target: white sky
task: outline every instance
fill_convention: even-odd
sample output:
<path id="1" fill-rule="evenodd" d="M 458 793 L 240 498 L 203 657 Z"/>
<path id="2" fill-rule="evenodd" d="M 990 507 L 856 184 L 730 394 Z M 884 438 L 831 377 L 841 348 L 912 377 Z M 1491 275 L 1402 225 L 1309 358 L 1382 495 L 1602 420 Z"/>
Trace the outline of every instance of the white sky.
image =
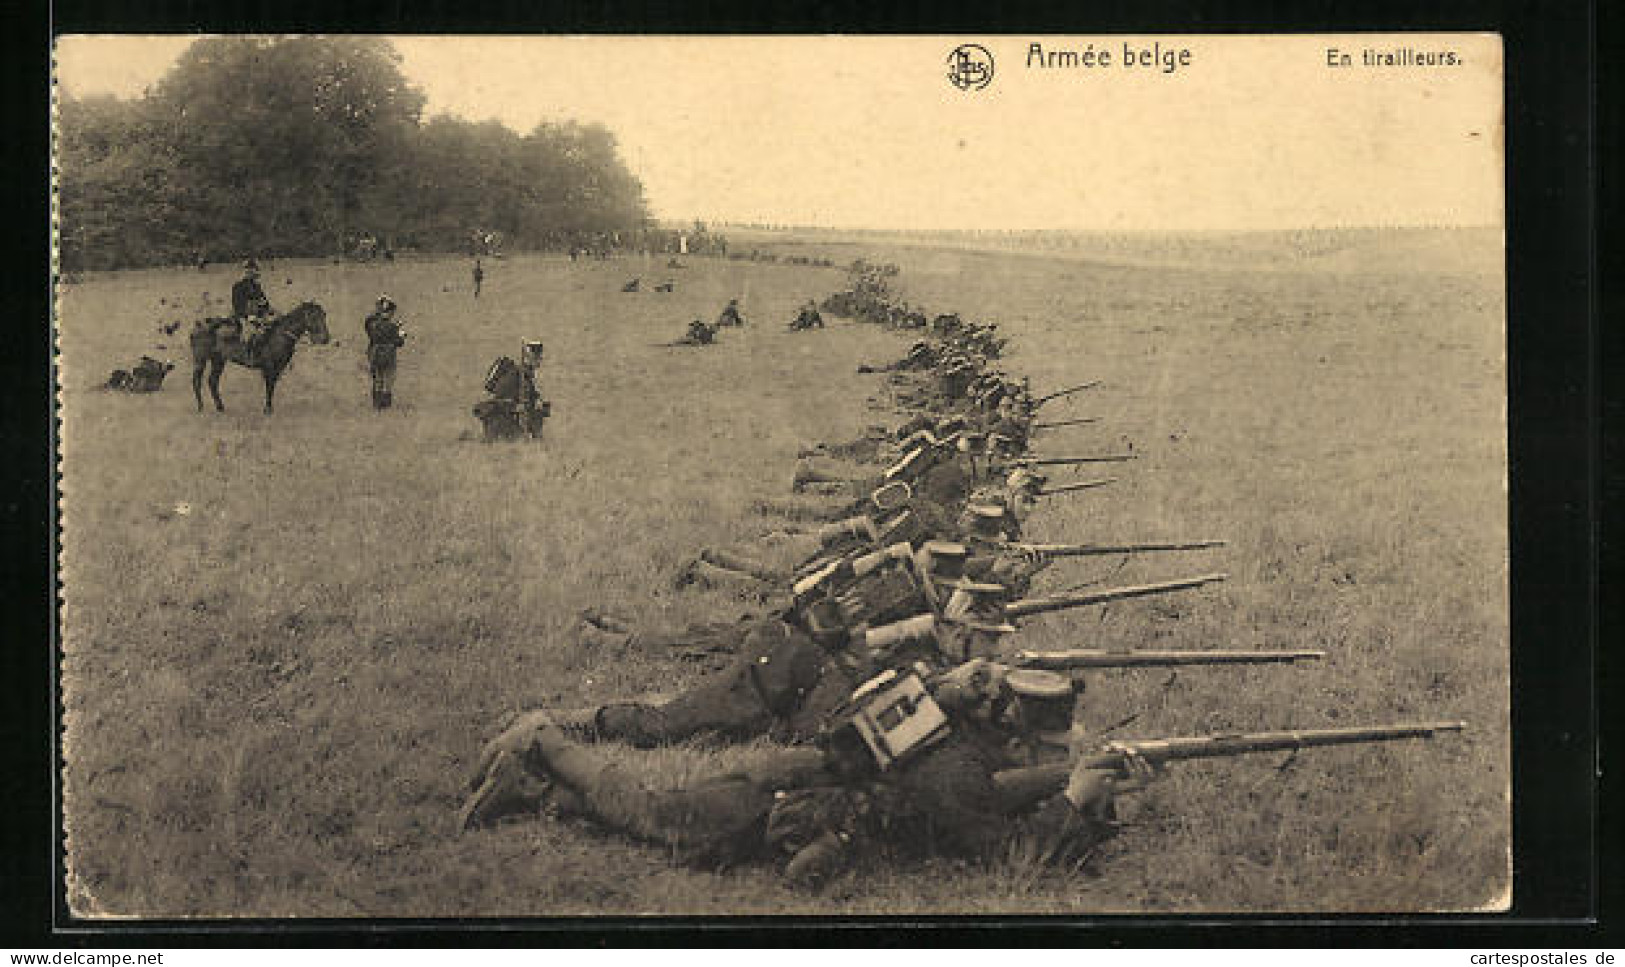
<path id="1" fill-rule="evenodd" d="M 523 133 L 541 120 L 597 121 L 614 131 L 657 216 L 857 227 L 926 228 L 1241 229 L 1384 224 L 1501 225 L 1503 206 L 1501 50 L 1494 35 L 1409 35 L 1278 37 L 484 37 L 397 37 L 404 74 L 427 95 L 426 116 L 445 112 L 474 120 L 497 119 Z M 191 37 L 70 37 L 58 46 L 58 81 L 71 93 L 135 97 L 164 74 Z M 967 40 L 994 52 L 996 75 L 984 90 L 963 93 L 947 82 L 947 54 Z M 1361 49 L 1455 50 L 1465 63 L 1455 68 L 1359 67 Z M 1111 67 L 1038 69 L 1024 63 L 1033 41 L 1051 50 L 1111 49 Z M 1151 46 L 1191 48 L 1191 65 L 1172 72 L 1120 66 L 1122 46 Z M 1327 68 L 1327 47 L 1352 51 L 1356 67 Z"/>

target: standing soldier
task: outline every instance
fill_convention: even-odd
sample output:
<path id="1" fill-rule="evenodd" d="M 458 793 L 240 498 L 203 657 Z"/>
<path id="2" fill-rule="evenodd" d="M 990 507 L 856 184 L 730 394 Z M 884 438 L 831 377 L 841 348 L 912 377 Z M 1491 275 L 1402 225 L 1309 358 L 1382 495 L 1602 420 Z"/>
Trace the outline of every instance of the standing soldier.
<path id="1" fill-rule="evenodd" d="M 374 409 L 384 409 L 392 406 L 392 391 L 397 365 L 397 350 L 405 342 L 405 333 L 396 319 L 397 306 L 386 294 L 377 299 L 375 311 L 367 316 L 364 322 L 364 329 L 368 338 L 368 358 L 372 389 L 372 404 Z"/>
<path id="2" fill-rule="evenodd" d="M 522 386 L 519 407 L 522 428 L 533 438 L 541 439 L 544 421 L 550 414 L 550 403 L 542 398 L 536 382 L 536 375 L 543 357 L 544 347 L 541 341 L 527 341 L 522 344 L 521 362 Z"/>
<path id="3" fill-rule="evenodd" d="M 473 287 L 473 292 L 474 298 L 478 298 L 480 294 L 484 273 L 480 258 L 476 258 L 472 271 Z"/>

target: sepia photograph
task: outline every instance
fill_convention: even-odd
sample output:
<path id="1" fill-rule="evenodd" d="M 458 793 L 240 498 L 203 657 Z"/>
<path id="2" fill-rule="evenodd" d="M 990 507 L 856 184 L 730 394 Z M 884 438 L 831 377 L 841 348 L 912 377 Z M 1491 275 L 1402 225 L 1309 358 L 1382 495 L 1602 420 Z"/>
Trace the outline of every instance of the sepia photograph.
<path id="1" fill-rule="evenodd" d="M 54 327 L 58 418 L 62 894 L 75 921 L 450 918 L 1501 913 L 1514 908 L 1503 39 L 1488 33 L 1102 35 L 61 35 L 52 52 Z"/>

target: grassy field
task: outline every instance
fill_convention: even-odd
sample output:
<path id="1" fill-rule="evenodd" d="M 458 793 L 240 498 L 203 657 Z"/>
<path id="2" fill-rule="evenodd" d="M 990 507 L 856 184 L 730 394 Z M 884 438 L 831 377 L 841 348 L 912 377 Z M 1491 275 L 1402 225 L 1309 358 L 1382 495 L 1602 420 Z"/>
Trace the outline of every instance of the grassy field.
<path id="1" fill-rule="evenodd" d="M 1507 903 L 1509 826 L 1503 303 L 1496 239 L 1448 239 L 1448 257 L 1394 262 L 1340 250 L 1333 266 L 1257 248 L 1255 264 L 1202 268 L 1068 253 L 1067 257 L 778 239 L 781 252 L 898 261 L 902 294 L 919 305 L 997 322 L 1014 340 L 1005 366 L 1042 390 L 1098 377 L 1105 385 L 1044 412 L 1103 421 L 1040 434 L 1041 454 L 1135 449 L 1118 486 L 1050 500 L 1030 518 L 1029 535 L 1042 541 L 1226 537 L 1220 552 L 1058 564 L 1040 579 L 1048 587 L 1229 571 L 1218 588 L 1035 618 L 1019 637 L 1022 646 L 1316 647 L 1329 653 L 1318 666 L 1097 673 L 1080 714 L 1096 730 L 1138 713 L 1114 738 L 1461 717 L 1470 731 L 1432 743 L 1337 749 L 1181 766 L 1128 805 L 1131 822 L 1093 875 L 1036 868 L 1019 857 L 861 866 L 817 896 L 790 892 L 770 869 L 706 873 L 583 825 L 534 819 L 458 836 L 452 818 L 479 748 L 510 711 L 538 702 L 569 706 L 680 687 L 708 670 L 690 657 L 577 642 L 577 612 L 597 604 L 651 630 L 748 608 L 722 591 L 673 592 L 671 574 L 703 545 L 750 545 L 771 523 L 745 509 L 753 499 L 786 494 L 798 448 L 895 421 L 880 379 L 853 370 L 899 356 L 908 337 L 848 323 L 796 336 L 782 330 L 798 303 L 845 286 L 838 270 L 698 259 L 673 272 L 637 259 L 592 264 L 526 255 L 487 264 L 486 292 L 475 302 L 461 259 L 373 266 L 279 263 L 264 274 L 277 306 L 313 298 L 327 307 L 335 344 L 301 348 L 271 418 L 260 414 L 258 377 L 234 366 L 223 379 L 227 413 L 194 413 L 182 339 L 157 333 L 172 303 L 228 291 L 231 272 L 150 271 L 91 276 L 62 289 L 64 795 L 72 909 L 88 916 L 290 916 L 1467 910 Z M 471 413 L 488 363 L 526 338 L 547 341 L 543 386 L 556 414 L 541 445 L 481 445 Z M 398 300 L 409 332 L 392 412 L 369 411 L 360 319 L 379 291 Z M 705 350 L 657 348 L 737 294 L 755 325 Z M 161 394 L 133 397 L 96 388 L 145 351 L 180 363 Z M 756 752 L 696 746 L 627 755 L 670 777 Z M 619 293 L 630 276 L 677 279 L 675 294 Z"/>

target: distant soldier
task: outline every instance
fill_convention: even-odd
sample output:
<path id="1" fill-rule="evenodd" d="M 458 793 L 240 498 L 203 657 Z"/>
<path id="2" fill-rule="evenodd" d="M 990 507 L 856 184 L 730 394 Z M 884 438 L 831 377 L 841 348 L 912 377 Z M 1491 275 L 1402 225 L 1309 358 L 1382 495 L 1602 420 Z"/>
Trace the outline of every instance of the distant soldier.
<path id="1" fill-rule="evenodd" d="M 746 324 L 739 310 L 738 299 L 731 299 L 720 315 L 716 323 L 717 326 L 726 326 L 741 327 Z"/>
<path id="2" fill-rule="evenodd" d="M 404 344 L 406 335 L 396 318 L 397 306 L 386 294 L 377 299 L 375 310 L 364 320 L 364 329 L 368 338 L 367 352 L 372 388 L 372 404 L 374 409 L 384 409 L 392 406 L 392 393 L 397 365 L 397 349 Z"/>
<path id="3" fill-rule="evenodd" d="M 536 382 L 536 374 L 543 356 L 543 343 L 536 341 L 523 342 L 519 363 L 508 356 L 499 357 L 488 370 L 485 387 L 491 398 L 475 405 L 472 412 L 482 423 L 485 441 L 516 439 L 526 434 L 535 439 L 541 439 L 544 421 L 551 413 L 550 403 L 542 398 Z"/>
<path id="4" fill-rule="evenodd" d="M 480 294 L 484 275 L 483 267 L 479 258 L 476 258 L 472 271 L 473 289 L 474 298 L 478 298 Z"/>
<path id="5" fill-rule="evenodd" d="M 638 292 L 641 285 L 641 277 L 633 278 L 622 286 L 621 291 L 624 293 Z"/>
<path id="6" fill-rule="evenodd" d="M 805 305 L 801 308 L 797 316 L 791 323 L 789 327 L 791 331 L 802 331 L 814 328 L 824 328 L 824 323 L 815 302 L 809 299 Z"/>
<path id="7" fill-rule="evenodd" d="M 240 338 L 246 338 L 247 354 L 252 357 L 266 329 L 267 319 L 274 313 L 259 280 L 259 267 L 256 260 L 250 259 L 243 264 L 244 274 L 233 286 L 231 291 L 232 319 L 237 325 L 237 333 Z M 244 328 L 246 322 L 249 328 Z"/>
<path id="8" fill-rule="evenodd" d="M 174 369 L 174 364 L 143 355 L 137 365 L 131 370 L 114 370 L 106 384 L 107 388 L 127 391 L 134 393 L 147 393 L 156 392 L 161 389 L 165 376 Z"/>
<path id="9" fill-rule="evenodd" d="M 717 331 L 716 327 L 705 323 L 701 320 L 695 319 L 689 324 L 687 332 L 679 343 L 685 345 L 709 345 L 714 344 Z"/>

